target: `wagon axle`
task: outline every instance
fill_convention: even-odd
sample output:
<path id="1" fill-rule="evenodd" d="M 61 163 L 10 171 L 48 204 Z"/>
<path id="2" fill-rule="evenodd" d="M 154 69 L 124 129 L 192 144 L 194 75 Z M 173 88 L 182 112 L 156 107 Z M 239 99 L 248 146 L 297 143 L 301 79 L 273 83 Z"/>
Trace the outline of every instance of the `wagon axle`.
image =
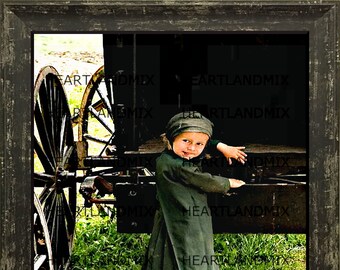
<path id="1" fill-rule="evenodd" d="M 74 172 L 70 172 L 65 170 L 59 169 L 56 174 L 55 179 L 56 189 L 58 193 L 62 192 L 63 189 L 72 186 L 76 180 L 76 173 Z"/>

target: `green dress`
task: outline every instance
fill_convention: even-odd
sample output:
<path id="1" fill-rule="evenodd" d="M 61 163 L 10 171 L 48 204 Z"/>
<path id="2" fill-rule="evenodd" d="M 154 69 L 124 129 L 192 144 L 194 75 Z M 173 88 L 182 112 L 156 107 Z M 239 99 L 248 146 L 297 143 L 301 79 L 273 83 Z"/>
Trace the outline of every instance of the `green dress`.
<path id="1" fill-rule="evenodd" d="M 147 270 L 173 270 L 177 269 L 182 270 L 192 269 L 199 270 L 218 269 L 218 264 L 214 256 L 213 241 L 212 220 L 208 206 L 206 192 L 212 192 L 225 193 L 230 189 L 230 184 L 228 178 L 217 176 L 202 172 L 200 158 L 196 158 L 189 161 L 181 158 L 171 151 L 165 150 L 157 160 L 156 165 L 156 174 L 157 198 L 159 202 L 159 208 L 156 212 L 154 221 L 154 225 L 144 263 L 142 269 Z"/>

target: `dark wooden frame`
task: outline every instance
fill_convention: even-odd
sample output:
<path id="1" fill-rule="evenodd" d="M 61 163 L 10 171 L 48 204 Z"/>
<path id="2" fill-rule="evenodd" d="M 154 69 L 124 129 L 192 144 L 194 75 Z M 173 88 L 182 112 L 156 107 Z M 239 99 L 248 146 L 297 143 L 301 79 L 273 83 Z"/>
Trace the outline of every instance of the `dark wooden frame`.
<path id="1" fill-rule="evenodd" d="M 310 38 L 310 49 L 309 78 L 310 82 L 309 99 L 309 226 L 308 269 L 339 269 L 339 94 L 340 78 L 339 74 L 340 54 L 339 46 L 340 18 L 340 1 L 255 1 L 251 2 L 243 1 L 167 1 L 70 1 L 8 1 L 0 0 L 0 19 L 1 23 L 0 38 L 1 47 L 0 106 L 0 161 L 1 165 L 0 214 L 1 219 L 0 228 L 1 235 L 0 246 L 0 269 L 28 269 L 32 264 L 32 256 L 30 251 L 32 247 L 32 146 L 31 142 L 32 126 L 32 106 L 31 33 L 43 31 L 84 31 L 212 31 L 308 31 Z"/>

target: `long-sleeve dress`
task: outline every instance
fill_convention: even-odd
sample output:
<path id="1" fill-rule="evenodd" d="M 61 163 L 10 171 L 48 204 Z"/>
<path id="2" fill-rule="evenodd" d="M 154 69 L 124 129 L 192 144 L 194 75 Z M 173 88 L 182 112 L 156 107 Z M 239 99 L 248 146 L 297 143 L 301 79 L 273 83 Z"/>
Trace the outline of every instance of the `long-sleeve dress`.
<path id="1" fill-rule="evenodd" d="M 155 215 L 154 225 L 143 267 L 144 270 L 187 270 L 191 269 L 200 270 L 214 270 L 219 269 L 218 264 L 214 255 L 213 240 L 212 221 L 210 211 L 208 206 L 206 193 L 210 192 L 227 193 L 230 187 L 229 179 L 221 176 L 217 176 L 202 172 L 201 165 L 201 159 L 197 158 L 190 160 L 183 159 L 171 151 L 165 150 L 157 160 L 156 164 L 157 188 L 157 198 L 160 206 Z"/>

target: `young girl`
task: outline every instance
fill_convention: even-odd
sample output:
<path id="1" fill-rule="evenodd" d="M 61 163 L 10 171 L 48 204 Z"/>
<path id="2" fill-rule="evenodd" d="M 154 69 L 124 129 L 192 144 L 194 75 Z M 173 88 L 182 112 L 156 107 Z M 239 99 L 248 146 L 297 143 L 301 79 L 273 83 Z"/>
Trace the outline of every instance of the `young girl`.
<path id="1" fill-rule="evenodd" d="M 246 154 L 241 150 L 245 147 L 231 147 L 220 142 L 211 140 L 213 124 L 209 120 L 199 113 L 190 111 L 180 113 L 171 118 L 166 128 L 166 136 L 172 149 L 165 150 L 157 160 L 156 164 L 157 198 L 159 202 L 159 208 L 155 213 L 154 225 L 144 264 L 142 269 L 157 270 L 218 269 L 218 264 L 214 257 L 212 221 L 207 201 L 206 192 L 217 192 L 226 194 L 229 188 L 236 188 L 245 184 L 243 181 L 217 176 L 202 172 L 201 167 L 201 161 L 207 146 L 216 148 L 223 153 L 230 162 L 230 158 L 234 158 L 243 163 L 245 162 Z"/>

